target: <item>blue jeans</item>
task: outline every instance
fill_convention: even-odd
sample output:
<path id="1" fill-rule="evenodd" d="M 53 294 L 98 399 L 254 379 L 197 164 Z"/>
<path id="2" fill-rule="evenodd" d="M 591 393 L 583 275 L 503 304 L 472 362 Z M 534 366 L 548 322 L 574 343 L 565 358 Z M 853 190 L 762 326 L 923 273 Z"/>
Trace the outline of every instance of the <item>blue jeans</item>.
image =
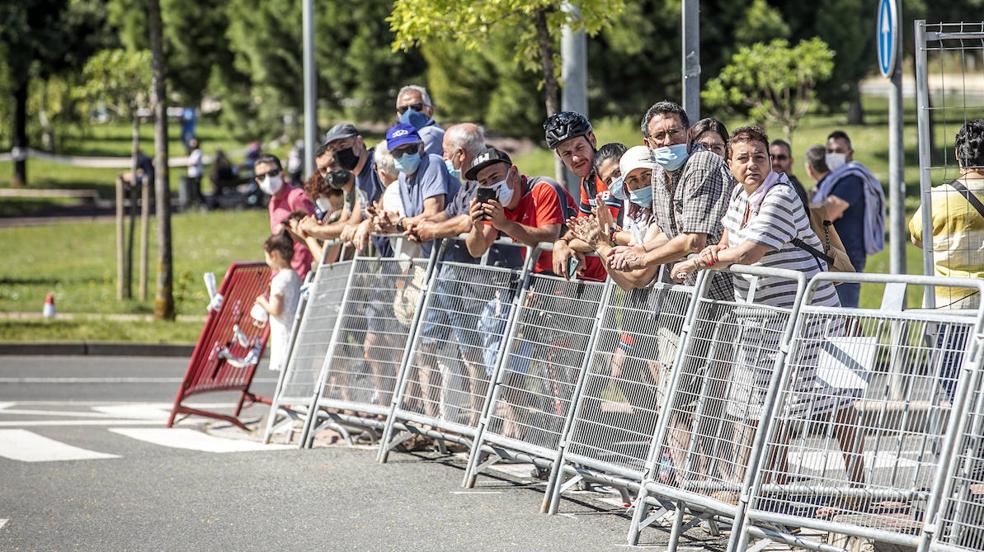
<path id="1" fill-rule="evenodd" d="M 860 284 L 856 283 L 843 283 L 835 286 L 835 288 L 842 307 L 855 308 L 859 307 L 860 291 Z M 867 258 L 863 256 L 859 259 L 852 258 L 851 260 L 856 272 L 860 273 L 864 271 Z"/>

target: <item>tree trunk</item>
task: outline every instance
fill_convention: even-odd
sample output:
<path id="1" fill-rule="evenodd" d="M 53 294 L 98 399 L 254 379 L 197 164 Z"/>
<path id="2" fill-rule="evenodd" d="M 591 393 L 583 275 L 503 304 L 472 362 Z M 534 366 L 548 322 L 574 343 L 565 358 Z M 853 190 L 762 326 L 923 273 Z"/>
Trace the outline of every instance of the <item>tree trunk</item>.
<path id="1" fill-rule="evenodd" d="M 19 83 L 14 91 L 14 118 L 13 139 L 14 169 L 12 181 L 12 187 L 21 187 L 27 185 L 27 176 L 26 161 L 28 144 L 27 129 L 27 112 L 28 90 L 29 83 L 28 78 Z"/>
<path id="2" fill-rule="evenodd" d="M 855 81 L 850 84 L 850 96 L 847 114 L 848 124 L 851 125 L 864 125 L 864 115 L 860 91 L 859 82 Z"/>
<path id="3" fill-rule="evenodd" d="M 158 242 L 159 258 L 157 270 L 157 287 L 155 301 L 155 318 L 159 320 L 173 320 L 175 316 L 173 289 L 173 278 L 168 161 L 167 109 L 165 75 L 165 53 L 163 49 L 161 12 L 159 0 L 147 0 L 147 18 L 149 30 L 152 59 L 152 89 L 151 100 L 155 117 L 155 184 L 156 212 L 158 223 Z"/>
<path id="4" fill-rule="evenodd" d="M 535 12 L 534 23 L 536 30 L 539 52 L 543 74 L 544 95 L 547 118 L 559 111 L 558 98 L 559 85 L 554 64 L 554 47 L 552 38 L 549 31 L 546 9 L 540 9 Z M 565 170 L 562 161 L 555 154 L 554 158 L 555 172 L 555 178 L 562 186 L 567 187 Z"/>

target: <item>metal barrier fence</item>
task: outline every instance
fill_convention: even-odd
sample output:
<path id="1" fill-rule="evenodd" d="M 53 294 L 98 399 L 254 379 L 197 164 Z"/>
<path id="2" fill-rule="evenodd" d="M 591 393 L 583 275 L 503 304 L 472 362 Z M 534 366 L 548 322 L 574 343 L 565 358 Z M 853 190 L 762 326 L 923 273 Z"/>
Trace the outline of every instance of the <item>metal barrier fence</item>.
<path id="1" fill-rule="evenodd" d="M 418 331 L 413 334 L 402 377 L 387 420 L 378 456 L 379 462 L 385 462 L 390 450 L 415 435 L 425 434 L 439 441 L 450 440 L 466 445 L 471 443 L 488 400 L 490 379 L 498 363 L 516 295 L 532 264 L 533 257 L 527 249 L 527 261 L 521 270 L 446 260 L 439 261 L 429 282 Z M 444 240 L 438 259 L 446 259 L 452 240 Z M 517 248 L 516 243 L 500 244 Z M 398 424 L 402 431 L 394 436 Z"/>
<path id="2" fill-rule="evenodd" d="M 552 276 L 533 274 L 523 288 L 515 320 L 506 339 L 488 406 L 476 434 L 465 476 L 465 487 L 472 487 L 479 472 L 504 458 L 524 458 L 545 469 L 552 463 L 568 424 L 570 408 L 582 385 L 586 362 L 597 325 L 597 315 L 610 286 L 602 283 L 576 280 L 570 281 Z M 491 460 L 480 461 L 488 453 L 492 454 Z"/>
<path id="3" fill-rule="evenodd" d="M 270 270 L 265 263 L 232 263 L 223 279 L 219 291 L 224 299 L 219 310 L 210 312 L 190 359 L 188 368 L 178 391 L 167 425 L 172 427 L 178 414 L 202 416 L 226 421 L 244 429 L 248 429 L 238 418 L 246 398 L 253 402 L 269 402 L 269 399 L 259 397 L 250 391 L 252 381 L 265 348 L 269 332 L 269 324 L 256 325 L 249 313 L 256 297 L 268 291 L 271 277 Z M 184 405 L 184 400 L 192 395 L 219 391 L 237 391 L 241 394 L 231 416 Z"/>
<path id="4" fill-rule="evenodd" d="M 929 513 L 927 504 L 942 466 L 943 441 L 956 410 L 951 406 L 963 362 L 970 362 L 971 336 L 984 318 L 984 311 L 905 311 L 906 288 L 923 287 L 929 292 L 944 279 L 862 274 L 841 275 L 821 274 L 812 280 L 798 318 L 787 363 L 783 368 L 778 397 L 768 417 L 771 421 L 759 452 L 759 466 L 751 492 L 746 519 L 758 525 L 806 527 L 834 533 L 861 537 L 902 546 L 917 546 L 922 539 L 923 518 Z M 818 307 L 809 303 L 819 287 L 837 281 L 885 285 L 880 309 Z M 947 285 L 983 290 L 984 283 L 947 279 Z M 744 549 L 749 534 L 739 529 L 732 534 L 738 549 Z"/>
<path id="5" fill-rule="evenodd" d="M 317 388 L 318 380 L 342 304 L 347 282 L 352 269 L 352 261 L 328 263 L 325 259 L 337 243 L 329 241 L 325 244 L 324 251 L 317 270 L 311 273 L 292 328 L 292 335 L 287 365 L 279 377 L 264 435 L 264 443 L 269 443 L 275 428 L 278 413 L 284 412 L 286 416 L 284 423 L 294 424 L 298 420 L 306 420 L 306 408 Z"/>
<path id="6" fill-rule="evenodd" d="M 345 290 L 341 309 L 324 359 L 315 394 L 311 399 L 308 417 L 299 443 L 303 447 L 309 447 L 323 417 L 335 428 L 343 430 L 348 424 L 366 428 L 383 429 L 404 361 L 404 357 L 421 311 L 427 284 L 438 248 L 434 246 L 430 261 L 423 259 L 380 258 L 357 256 L 354 260 Z"/>
<path id="7" fill-rule="evenodd" d="M 670 536 L 672 549 L 683 532 L 701 520 L 718 516 L 733 518 L 740 515 L 739 499 L 747 490 L 756 471 L 756 443 L 775 397 L 780 370 L 784 363 L 798 309 L 807 281 L 802 273 L 783 270 L 736 266 L 730 269 L 734 277 L 747 279 L 748 289 L 745 301 L 714 301 L 707 296 L 710 278 L 702 274 L 683 329 L 682 349 L 675 362 L 668 395 L 663 407 L 644 479 L 641 484 L 629 536 L 630 544 L 637 544 L 640 529 L 656 520 L 656 516 L 644 518 L 651 504 L 663 507 L 668 500 L 677 511 Z M 757 295 L 769 297 L 771 287 L 790 283 L 796 291 L 784 307 L 776 307 L 757 299 Z M 684 527 L 684 514 L 689 510 L 697 515 Z"/>
<path id="8" fill-rule="evenodd" d="M 562 485 L 554 484 L 549 499 L 549 513 L 556 513 L 561 494 L 583 480 L 604 482 L 620 489 L 626 503 L 631 502 L 627 490 L 636 491 L 644 475 L 645 465 L 651 449 L 658 416 L 675 359 L 686 313 L 694 295 L 695 287 L 654 283 L 650 287 L 626 291 L 615 287 L 603 309 L 599 331 L 592 351 L 585 382 L 573 411 L 570 429 L 551 476 L 559 483 L 566 471 L 573 472 L 573 477 Z"/>

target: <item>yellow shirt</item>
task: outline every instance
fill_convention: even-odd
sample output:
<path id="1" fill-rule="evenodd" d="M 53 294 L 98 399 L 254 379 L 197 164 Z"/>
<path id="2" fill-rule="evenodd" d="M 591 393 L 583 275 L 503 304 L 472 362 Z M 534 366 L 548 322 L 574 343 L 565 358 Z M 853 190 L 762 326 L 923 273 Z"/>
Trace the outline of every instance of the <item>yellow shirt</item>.
<path id="1" fill-rule="evenodd" d="M 965 197 L 948 183 L 932 189 L 932 229 L 935 272 L 937 276 L 972 278 L 984 278 L 984 218 Z M 965 288 L 936 287 L 936 308 L 969 309 L 978 307 L 980 300 L 979 294 Z M 922 247 L 922 216 L 920 207 L 909 222 L 909 230 L 917 245 Z M 969 178 L 959 180 L 973 194 L 984 202 L 984 179 Z"/>

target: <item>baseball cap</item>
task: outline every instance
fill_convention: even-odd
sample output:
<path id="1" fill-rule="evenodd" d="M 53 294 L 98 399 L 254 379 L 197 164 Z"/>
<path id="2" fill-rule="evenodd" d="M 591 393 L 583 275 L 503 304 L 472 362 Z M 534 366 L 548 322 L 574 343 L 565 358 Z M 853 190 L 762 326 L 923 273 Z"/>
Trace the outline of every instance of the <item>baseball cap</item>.
<path id="1" fill-rule="evenodd" d="M 642 168 L 652 170 L 656 169 L 657 165 L 652 159 L 650 149 L 646 146 L 639 145 L 628 149 L 620 158 L 619 165 L 621 176 L 626 177 L 633 170 Z"/>
<path id="2" fill-rule="evenodd" d="M 496 163 L 505 163 L 512 166 L 511 158 L 505 152 L 493 147 L 488 147 L 474 158 L 472 165 L 464 175 L 467 180 L 476 180 L 479 172 L 487 167 Z"/>
<path id="3" fill-rule="evenodd" d="M 403 145 L 422 142 L 416 128 L 408 124 L 399 123 L 387 130 L 386 139 L 387 149 L 391 151 Z"/>
<path id="4" fill-rule="evenodd" d="M 328 144 L 335 141 L 357 136 L 359 134 L 355 126 L 350 123 L 339 123 L 330 128 L 325 135 L 322 144 Z"/>

